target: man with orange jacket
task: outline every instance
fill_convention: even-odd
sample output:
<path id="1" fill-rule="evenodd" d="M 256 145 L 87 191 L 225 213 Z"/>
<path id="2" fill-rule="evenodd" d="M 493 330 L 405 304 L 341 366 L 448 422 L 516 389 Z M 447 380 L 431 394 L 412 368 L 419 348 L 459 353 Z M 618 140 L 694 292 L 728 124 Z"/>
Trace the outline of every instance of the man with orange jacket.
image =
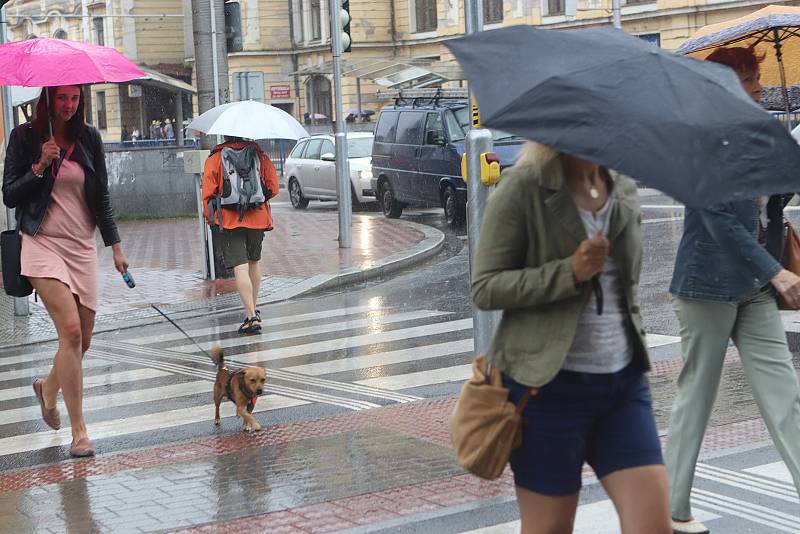
<path id="1" fill-rule="evenodd" d="M 256 308 L 261 278 L 260 262 L 264 232 L 273 229 L 273 222 L 268 200 L 278 193 L 278 178 L 276 170 L 267 155 L 263 153 L 256 143 L 239 138 L 225 136 L 225 142 L 214 147 L 205 163 L 202 181 L 202 196 L 206 219 L 211 224 L 219 224 L 220 218 L 222 229 L 220 235 L 225 266 L 233 269 L 237 288 L 246 312 L 245 320 L 238 330 L 240 334 L 255 334 L 261 332 L 261 321 L 260 312 Z M 251 145 L 258 160 L 264 200 L 263 204 L 244 210 L 222 208 L 213 213 L 209 214 L 209 201 L 214 204 L 215 199 L 223 194 L 223 177 L 225 172 L 222 159 L 222 150 L 227 147 L 237 150 L 244 149 Z"/>

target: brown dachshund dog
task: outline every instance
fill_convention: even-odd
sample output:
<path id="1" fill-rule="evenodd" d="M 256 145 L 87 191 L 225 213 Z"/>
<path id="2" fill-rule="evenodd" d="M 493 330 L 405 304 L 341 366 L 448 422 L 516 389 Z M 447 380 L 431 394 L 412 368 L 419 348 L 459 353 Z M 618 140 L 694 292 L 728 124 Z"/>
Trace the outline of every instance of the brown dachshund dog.
<path id="1" fill-rule="evenodd" d="M 220 426 L 220 404 L 225 396 L 236 405 L 237 415 L 244 420 L 243 430 L 247 432 L 260 430 L 261 426 L 252 415 L 257 397 L 263 394 L 266 378 L 266 372 L 265 368 L 251 367 L 229 370 L 225 365 L 222 349 L 215 345 L 211 350 L 211 356 L 218 369 L 213 394 L 216 407 L 215 420 L 215 425 Z"/>

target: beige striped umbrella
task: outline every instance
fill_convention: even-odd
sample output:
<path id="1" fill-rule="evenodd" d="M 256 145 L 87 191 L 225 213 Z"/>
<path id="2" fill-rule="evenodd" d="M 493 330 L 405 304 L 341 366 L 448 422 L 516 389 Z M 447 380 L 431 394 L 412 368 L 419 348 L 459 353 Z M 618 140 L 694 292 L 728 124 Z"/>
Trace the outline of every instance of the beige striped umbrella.
<path id="1" fill-rule="evenodd" d="M 753 47 L 758 55 L 764 55 L 764 60 L 761 65 L 761 80 L 764 85 L 779 86 L 783 88 L 785 110 L 789 112 L 788 86 L 800 84 L 800 7 L 777 5 L 770 5 L 743 17 L 702 27 L 675 52 L 705 59 L 715 48 L 726 47 Z"/>

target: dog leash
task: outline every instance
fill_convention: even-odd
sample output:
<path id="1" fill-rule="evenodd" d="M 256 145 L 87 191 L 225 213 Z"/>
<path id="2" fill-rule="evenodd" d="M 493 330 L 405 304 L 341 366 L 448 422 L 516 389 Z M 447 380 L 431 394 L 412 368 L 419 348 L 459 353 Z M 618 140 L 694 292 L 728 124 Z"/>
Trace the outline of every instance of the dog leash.
<path id="1" fill-rule="evenodd" d="M 213 357 L 204 349 L 190 336 L 177 324 L 154 304 L 151 304 L 151 307 L 157 311 L 161 315 L 166 319 L 177 329 L 185 336 L 198 348 L 211 359 L 213 360 Z"/>

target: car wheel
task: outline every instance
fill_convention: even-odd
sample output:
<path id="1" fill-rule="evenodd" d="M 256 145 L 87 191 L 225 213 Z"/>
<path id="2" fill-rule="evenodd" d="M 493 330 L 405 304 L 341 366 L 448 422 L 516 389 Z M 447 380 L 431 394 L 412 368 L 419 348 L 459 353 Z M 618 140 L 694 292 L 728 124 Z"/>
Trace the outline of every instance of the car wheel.
<path id="1" fill-rule="evenodd" d="M 399 218 L 403 210 L 403 205 L 395 199 L 391 184 L 387 181 L 382 183 L 380 190 L 380 194 L 379 198 L 385 217 L 390 218 Z"/>
<path id="2" fill-rule="evenodd" d="M 308 206 L 309 200 L 303 196 L 299 183 L 296 178 L 292 177 L 289 181 L 289 194 L 291 203 L 294 209 L 304 209 Z"/>
<path id="3" fill-rule="evenodd" d="M 448 185 L 445 189 L 442 198 L 442 203 L 447 224 L 451 226 L 457 226 L 463 224 L 465 220 L 465 207 L 459 205 L 457 198 L 455 189 L 452 185 Z"/>

